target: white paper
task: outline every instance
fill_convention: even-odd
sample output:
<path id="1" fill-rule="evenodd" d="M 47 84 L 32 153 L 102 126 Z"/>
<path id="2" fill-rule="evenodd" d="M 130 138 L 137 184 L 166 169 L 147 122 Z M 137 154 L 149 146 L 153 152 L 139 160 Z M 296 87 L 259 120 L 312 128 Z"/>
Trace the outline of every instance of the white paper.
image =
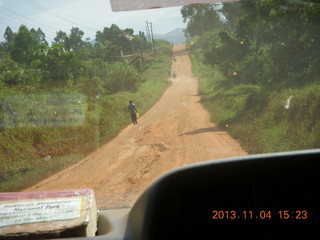
<path id="1" fill-rule="evenodd" d="M 31 223 L 49 222 L 51 221 L 66 220 L 78 218 L 82 215 L 83 201 L 83 197 L 70 197 L 68 198 L 59 198 L 38 200 L 26 200 L 11 202 L 0 203 L 0 227 L 13 225 L 17 225 Z"/>

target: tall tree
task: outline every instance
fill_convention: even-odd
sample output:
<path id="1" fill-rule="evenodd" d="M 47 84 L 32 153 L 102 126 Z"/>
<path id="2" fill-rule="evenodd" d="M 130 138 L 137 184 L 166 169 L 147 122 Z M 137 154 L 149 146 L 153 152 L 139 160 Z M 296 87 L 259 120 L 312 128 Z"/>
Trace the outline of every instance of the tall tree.
<path id="1" fill-rule="evenodd" d="M 56 33 L 56 37 L 54 39 L 53 44 L 58 44 L 64 46 L 65 50 L 70 51 L 70 43 L 69 38 L 66 32 L 64 32 L 60 30 L 60 31 Z"/>
<path id="2" fill-rule="evenodd" d="M 95 44 L 94 51 L 94 57 L 97 58 L 103 59 L 105 61 L 109 62 L 116 61 L 120 61 L 121 59 L 121 50 L 118 46 L 111 43 L 110 41 L 106 40 L 102 43 L 99 43 Z"/>
<path id="3" fill-rule="evenodd" d="M 4 34 L 4 39 L 5 39 L 7 43 L 13 42 L 14 38 L 14 34 L 10 27 L 8 26 L 5 31 Z"/>
<path id="4" fill-rule="evenodd" d="M 211 30 L 218 28 L 220 28 L 222 25 L 221 19 L 218 12 L 218 6 L 216 5 L 201 5 L 199 6 L 187 6 L 182 8 L 181 10 L 182 18 L 183 16 L 183 21 L 188 23 L 187 26 L 186 33 L 190 35 L 191 37 L 196 36 L 200 36 L 205 33 Z"/>
<path id="5" fill-rule="evenodd" d="M 69 39 L 70 49 L 74 51 L 78 51 L 83 44 L 84 44 L 84 41 L 82 39 L 84 35 L 84 32 L 82 31 L 77 27 L 72 27 L 71 31 L 69 35 Z"/>
<path id="6" fill-rule="evenodd" d="M 44 43 L 42 44 L 48 45 L 48 42 L 46 40 L 46 36 L 44 32 L 39 28 L 38 28 L 36 32 L 37 37 L 39 41 L 39 43 Z"/>
<path id="7" fill-rule="evenodd" d="M 105 27 L 102 32 L 100 31 L 97 32 L 96 37 L 96 41 L 102 43 L 107 40 L 115 44 L 118 42 L 119 38 L 123 37 L 124 33 L 116 24 L 113 24 L 109 27 L 111 28 Z"/>
<path id="8" fill-rule="evenodd" d="M 121 48 L 124 53 L 128 54 L 132 53 L 132 41 L 133 39 L 131 35 L 127 35 L 129 34 L 134 30 L 130 29 L 122 30 L 115 24 L 112 24 L 110 28 L 106 27 L 104 28 L 102 32 L 98 31 L 96 35 L 96 42 L 99 43 L 103 43 L 106 41 L 108 41 L 117 46 Z"/>
<path id="9" fill-rule="evenodd" d="M 134 34 L 134 30 L 130 28 L 127 28 L 123 31 L 130 36 L 132 36 Z"/>
<path id="10" fill-rule="evenodd" d="M 43 44 L 41 44 L 37 51 L 35 51 L 34 55 L 36 60 L 32 62 L 33 66 L 38 69 L 40 69 L 43 75 L 43 79 L 47 81 L 58 80 L 66 80 L 69 78 L 73 78 L 78 77 L 82 70 L 82 63 L 80 59 L 76 56 L 75 52 L 71 51 L 66 51 L 62 44 L 54 44 L 50 47 Z"/>
<path id="11" fill-rule="evenodd" d="M 29 64 L 32 62 L 33 58 L 33 52 L 37 49 L 38 45 L 38 42 L 36 36 L 31 32 L 29 30 L 25 25 L 21 25 L 17 34 L 15 35 L 12 48 L 10 52 L 11 58 L 18 63 Z"/>
<path id="12" fill-rule="evenodd" d="M 5 31 L 5 32 L 3 36 L 5 40 L 1 45 L 0 47 L 1 49 L 1 58 L 8 54 L 8 53 L 12 47 L 14 39 L 14 34 L 10 27 L 8 26 Z"/>

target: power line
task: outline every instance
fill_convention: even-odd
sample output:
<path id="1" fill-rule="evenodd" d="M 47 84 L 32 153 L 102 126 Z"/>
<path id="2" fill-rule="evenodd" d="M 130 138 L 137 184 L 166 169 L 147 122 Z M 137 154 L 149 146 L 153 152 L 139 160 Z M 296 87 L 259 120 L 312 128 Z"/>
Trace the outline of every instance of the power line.
<path id="1" fill-rule="evenodd" d="M 31 0 L 22 0 L 26 3 L 42 11 L 47 12 L 54 16 L 63 20 L 70 23 L 92 31 L 95 31 L 96 33 L 96 29 L 91 28 L 75 22 L 68 19 L 53 12 L 47 8 L 37 3 L 36 3 Z"/>
<path id="2" fill-rule="evenodd" d="M 18 30 L 20 28 L 21 24 L 21 23 L 18 22 L 11 19 L 5 18 L 7 17 L 0 16 L 0 19 L 2 19 L 10 23 L 5 23 L 1 22 L 4 24 L 10 27 L 12 27 L 12 26 Z M 55 37 L 55 33 L 49 32 L 51 31 L 46 31 L 47 33 L 45 34 L 51 37 Z M 29 25 L 33 26 L 31 27 L 38 28 L 38 26 L 31 24 Z M 8 16 L 7 14 L 6 16 Z"/>
<path id="3" fill-rule="evenodd" d="M 39 27 L 39 25 L 43 28 L 44 28 L 47 33 L 47 36 L 53 38 L 55 37 L 58 30 L 54 28 L 35 20 L 21 14 L 13 10 L 6 7 L 0 5 L 0 10 L 1 8 L 14 16 L 18 16 L 23 18 L 27 20 L 26 23 L 31 26 L 37 28 Z M 54 16 L 74 25 L 80 26 L 81 28 L 85 28 L 95 32 L 98 30 L 83 25 L 76 22 L 70 20 L 53 12 L 47 8 L 31 0 L 22 0 L 26 3 L 34 7 L 43 12 L 48 13 Z M 10 26 L 14 23 L 22 25 L 16 21 L 12 20 L 14 17 L 9 15 L 5 12 L 1 12 L 2 17 L 4 15 L 10 18 L 11 19 L 7 19 L 3 17 L 2 18 L 9 22 L 11 24 L 7 24 L 3 22 L 1 23 L 8 26 Z M 30 22 L 32 23 L 28 23 L 28 21 Z M 37 26 L 34 24 L 38 24 Z"/>
<path id="4" fill-rule="evenodd" d="M 2 23 L 11 28 L 13 28 L 17 31 L 18 31 L 22 24 L 16 21 L 12 21 L 11 19 L 6 18 L 2 16 L 0 16 L 0 19 L 2 19 L 7 22 L 6 23 L 2 22 Z M 46 37 L 54 38 L 56 35 L 57 34 L 50 31 L 46 30 L 45 29 L 46 34 L 45 32 Z M 39 28 L 39 26 L 32 24 L 29 23 L 27 24 L 35 29 Z"/>
<path id="5" fill-rule="evenodd" d="M 17 26 L 13 26 L 18 29 L 20 26 L 18 23 L 12 22 L 13 21 L 9 19 L 2 16 L 0 16 L 0 20 L 1 19 L 5 21 L 9 21 L 9 23 L 4 23 L 8 26 L 16 25 Z"/>
<path id="6" fill-rule="evenodd" d="M 51 29 L 55 31 L 56 31 L 56 29 L 44 24 L 37 21 L 29 18 L 18 13 L 10 9 L 3 6 L 0 6 L 2 8 L 14 14 L 29 20 L 30 21 L 34 22 L 41 25 Z"/>
<path id="7" fill-rule="evenodd" d="M 6 26 L 8 26 L 8 24 L 0 21 L 0 24 L 2 24 Z M 12 27 L 15 28 L 17 31 L 19 27 Z"/>

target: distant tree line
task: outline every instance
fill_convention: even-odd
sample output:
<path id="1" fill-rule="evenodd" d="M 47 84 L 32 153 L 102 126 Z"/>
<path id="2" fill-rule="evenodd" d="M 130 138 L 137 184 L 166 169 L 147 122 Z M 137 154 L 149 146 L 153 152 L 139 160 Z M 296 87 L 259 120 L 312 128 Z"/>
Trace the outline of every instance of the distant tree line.
<path id="1" fill-rule="evenodd" d="M 64 84 L 68 81 L 82 81 L 84 85 L 94 86 L 107 93 L 111 93 L 119 91 L 135 91 L 141 80 L 138 73 L 146 67 L 144 62 L 137 62 L 135 66 L 132 66 L 123 62 L 122 55 L 137 53 L 150 50 L 150 46 L 143 32 L 135 35 L 133 29 L 128 28 L 124 30 L 120 29 L 117 25 L 113 24 L 109 27 L 105 27 L 102 31 L 97 31 L 95 40 L 84 39 L 84 32 L 77 27 L 73 27 L 69 33 L 58 31 L 52 43 L 49 46 L 44 33 L 39 27 L 37 30 L 33 28 L 29 29 L 22 24 L 17 32 L 13 32 L 10 27 L 7 27 L 4 34 L 4 41 L 0 43 L 0 86 L 4 86 L 8 87 L 17 85 L 32 86 L 36 87 L 42 84 L 49 83 L 53 86 L 55 85 Z M 84 90 L 89 90 L 85 86 Z"/>

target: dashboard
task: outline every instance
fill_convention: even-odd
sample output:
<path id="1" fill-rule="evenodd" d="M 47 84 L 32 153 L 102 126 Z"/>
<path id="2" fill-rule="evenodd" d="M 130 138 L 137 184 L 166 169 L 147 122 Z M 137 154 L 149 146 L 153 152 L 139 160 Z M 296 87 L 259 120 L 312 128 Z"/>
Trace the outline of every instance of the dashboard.
<path id="1" fill-rule="evenodd" d="M 198 163 L 178 168 L 167 173 L 152 183 L 148 189 L 142 194 L 131 209 L 122 209 L 104 210 L 100 211 L 99 236 L 90 239 L 130 239 L 135 240 L 152 239 L 156 240 L 165 239 L 319 239 L 320 215 L 320 186 L 319 182 L 320 150 L 257 155 Z"/>

